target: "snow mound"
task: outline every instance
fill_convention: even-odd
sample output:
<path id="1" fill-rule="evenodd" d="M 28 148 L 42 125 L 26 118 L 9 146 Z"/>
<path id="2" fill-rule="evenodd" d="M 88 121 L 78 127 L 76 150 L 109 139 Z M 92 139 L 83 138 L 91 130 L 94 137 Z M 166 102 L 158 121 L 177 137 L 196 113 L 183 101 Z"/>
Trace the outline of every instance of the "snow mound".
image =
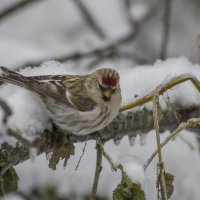
<path id="1" fill-rule="evenodd" d="M 122 165 L 124 170 L 129 177 L 134 183 L 139 184 L 142 186 L 144 186 L 145 181 L 146 177 L 144 171 L 144 169 L 142 163 L 138 157 L 131 155 L 121 155 L 117 157 L 119 158 L 118 159 L 117 163 Z"/>

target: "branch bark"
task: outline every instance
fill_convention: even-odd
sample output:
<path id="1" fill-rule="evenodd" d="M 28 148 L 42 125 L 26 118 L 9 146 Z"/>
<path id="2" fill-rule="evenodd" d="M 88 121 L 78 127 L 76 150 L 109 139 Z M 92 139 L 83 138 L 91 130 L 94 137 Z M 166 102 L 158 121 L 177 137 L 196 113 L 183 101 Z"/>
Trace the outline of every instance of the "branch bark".
<path id="1" fill-rule="evenodd" d="M 99 181 L 100 175 L 102 168 L 102 152 L 100 147 L 98 143 L 96 146 L 96 153 L 97 151 L 96 160 L 96 166 L 94 180 L 93 184 L 92 191 L 91 195 L 90 200 L 95 200 L 96 198 L 97 189 Z"/>
<path id="2" fill-rule="evenodd" d="M 141 135 L 147 134 L 149 131 L 153 129 L 153 122 L 152 111 L 146 110 L 148 109 L 144 109 L 136 112 L 131 111 L 126 113 L 120 113 L 111 124 L 104 129 L 96 133 L 91 134 L 86 136 L 81 136 L 69 135 L 70 139 L 72 143 L 83 142 L 90 140 L 95 140 L 97 136 L 101 138 L 102 142 L 106 142 L 112 139 L 116 141 L 117 140 L 121 140 L 123 137 L 128 136 L 131 144 L 131 139 L 136 137 L 138 134 Z M 16 165 L 29 159 L 29 150 L 26 145 L 19 143 L 14 147 L 6 143 L 1 145 L 0 151 L 0 155 L 1 161 L 6 165 L 4 166 L 9 166 Z M 57 133 L 46 130 L 42 133 L 37 133 L 43 138 L 43 142 L 38 149 L 38 155 L 47 152 L 51 152 L 53 148 L 55 143 L 54 138 L 55 140 L 55 133 L 57 136 L 68 133 Z M 168 130 L 172 131 L 176 129 L 178 125 L 176 118 L 173 113 L 170 109 L 163 112 L 163 117 L 160 122 L 160 131 Z M 190 118 L 195 118 L 200 116 L 200 106 L 195 106 L 187 108 L 181 108 L 176 105 L 176 109 L 177 115 L 181 122 L 186 122 Z M 191 129 L 195 132 L 198 132 L 200 129 L 199 125 L 196 127 Z"/>
<path id="3" fill-rule="evenodd" d="M 165 59 L 167 55 L 167 50 L 169 42 L 170 36 L 170 22 L 172 6 L 172 1 L 170 0 L 164 0 L 164 9 L 163 18 L 163 22 L 162 27 L 163 25 L 162 32 L 161 48 L 160 53 L 160 59 Z"/>

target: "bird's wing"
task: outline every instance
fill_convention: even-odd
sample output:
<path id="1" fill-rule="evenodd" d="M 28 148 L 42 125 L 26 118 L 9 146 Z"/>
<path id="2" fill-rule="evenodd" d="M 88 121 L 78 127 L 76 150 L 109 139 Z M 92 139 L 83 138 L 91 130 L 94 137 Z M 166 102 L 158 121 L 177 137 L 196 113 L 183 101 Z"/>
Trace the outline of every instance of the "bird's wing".
<path id="1" fill-rule="evenodd" d="M 64 104 L 69 107 L 74 108 L 81 111 L 89 111 L 94 109 L 96 104 L 95 103 L 92 99 L 85 97 L 82 95 L 77 94 L 73 95 L 71 95 L 71 99 L 69 94 L 71 94 L 70 88 L 65 86 L 62 81 L 73 79 L 75 78 L 77 81 L 74 81 L 74 87 L 77 83 L 77 88 L 78 86 L 79 88 L 77 76 L 69 75 L 52 75 L 36 76 L 26 77 L 22 75 L 3 67 L 0 67 L 0 79 L 2 79 L 13 84 L 23 87 L 32 91 L 38 93 L 43 96 L 49 97 L 59 102 Z"/>

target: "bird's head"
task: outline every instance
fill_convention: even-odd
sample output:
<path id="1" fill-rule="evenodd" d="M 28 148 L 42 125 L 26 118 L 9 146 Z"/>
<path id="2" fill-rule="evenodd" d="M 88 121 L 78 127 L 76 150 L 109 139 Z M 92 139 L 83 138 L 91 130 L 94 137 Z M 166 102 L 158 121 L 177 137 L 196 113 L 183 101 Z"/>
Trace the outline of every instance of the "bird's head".
<path id="1" fill-rule="evenodd" d="M 91 87 L 91 90 L 96 91 L 95 98 L 96 101 L 100 101 L 104 103 L 110 103 L 108 102 L 114 103 L 115 101 L 118 103 L 120 102 L 121 104 L 121 92 L 120 88 L 119 81 L 120 78 L 118 73 L 116 70 L 109 68 L 102 68 L 104 69 L 99 69 L 95 71 L 92 75 L 93 79 L 93 83 Z"/>

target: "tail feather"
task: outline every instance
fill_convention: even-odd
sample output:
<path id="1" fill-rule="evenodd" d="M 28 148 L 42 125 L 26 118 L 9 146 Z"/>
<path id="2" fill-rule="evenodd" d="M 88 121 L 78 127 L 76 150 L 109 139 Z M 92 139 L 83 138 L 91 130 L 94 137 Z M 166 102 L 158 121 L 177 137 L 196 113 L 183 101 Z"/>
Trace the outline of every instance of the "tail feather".
<path id="1" fill-rule="evenodd" d="M 7 68 L 2 66 L 0 66 L 0 80 L 10 83 L 17 85 L 21 87 L 23 87 L 30 90 L 31 88 L 27 81 L 26 77 Z"/>
<path id="2" fill-rule="evenodd" d="M 32 81 L 33 79 L 29 77 L 27 77 L 15 72 L 4 67 L 0 66 L 0 81 L 4 81 L 21 87 L 25 88 L 41 96 L 46 96 L 51 98 L 59 102 L 61 102 L 68 106 L 68 107 L 72 107 L 65 95 L 65 93 L 59 93 L 55 86 L 53 88 L 52 85 L 45 82 L 40 82 L 36 80 L 34 81 Z"/>

